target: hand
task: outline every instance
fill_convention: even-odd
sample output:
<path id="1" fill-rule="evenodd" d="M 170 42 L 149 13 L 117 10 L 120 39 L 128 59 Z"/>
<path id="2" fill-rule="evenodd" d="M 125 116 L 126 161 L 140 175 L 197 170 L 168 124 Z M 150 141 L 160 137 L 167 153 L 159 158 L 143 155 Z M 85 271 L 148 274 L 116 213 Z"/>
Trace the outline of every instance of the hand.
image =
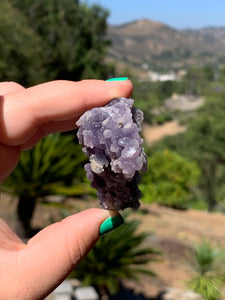
<path id="1" fill-rule="evenodd" d="M 0 83 L 0 173 L 0 181 L 6 177 L 15 166 L 19 159 L 21 150 L 27 149 L 33 146 L 44 136 L 49 133 L 71 130 L 76 127 L 75 123 L 79 116 L 89 109 L 96 106 L 102 106 L 114 98 L 122 96 L 129 97 L 132 91 L 132 85 L 129 80 L 118 82 L 108 82 L 97 80 L 86 80 L 81 82 L 61 81 L 53 81 L 39 85 L 26 89 L 15 83 L 10 82 L 4 83 Z"/>
<path id="2" fill-rule="evenodd" d="M 0 180 L 6 178 L 15 166 L 19 159 L 21 151 L 33 146 L 48 133 L 71 130 L 76 127 L 75 123 L 79 116 L 89 109 L 96 106 L 102 106 L 115 97 L 130 97 L 132 90 L 132 83 L 128 80 L 124 81 L 108 82 L 96 80 L 86 80 L 80 82 L 58 81 L 49 82 L 26 89 L 13 82 L 0 83 Z M 64 280 L 71 271 L 87 253 L 97 240 L 99 236 L 99 230 L 106 219 L 110 217 L 109 212 L 101 209 L 90 209 L 69 217 L 58 223 L 49 226 L 40 232 L 25 245 L 4 221 L 0 219 L 0 298 L 10 300 L 42 299 Z M 116 226 L 122 224 L 118 222 Z"/>

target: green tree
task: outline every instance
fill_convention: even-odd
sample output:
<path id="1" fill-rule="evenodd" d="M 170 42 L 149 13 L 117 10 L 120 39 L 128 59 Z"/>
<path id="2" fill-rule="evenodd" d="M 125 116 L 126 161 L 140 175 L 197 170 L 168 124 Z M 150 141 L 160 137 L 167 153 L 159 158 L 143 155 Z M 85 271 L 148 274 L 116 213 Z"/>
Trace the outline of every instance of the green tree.
<path id="1" fill-rule="evenodd" d="M 187 282 L 187 286 L 203 296 L 205 300 L 217 300 L 221 299 L 221 287 L 224 282 L 225 276 L 224 278 L 224 273 L 225 255 L 224 251 L 216 249 L 207 241 L 203 240 L 202 243 L 197 245 L 192 256 L 191 265 L 194 271 L 194 273 L 190 280 Z"/>
<path id="2" fill-rule="evenodd" d="M 149 82 L 147 81 L 141 82 L 137 80 L 133 79 L 134 89 L 133 95 L 133 99 L 135 99 L 135 106 L 136 106 L 144 112 L 145 122 L 149 124 L 153 124 L 158 122 L 157 121 L 158 115 L 153 114 L 153 110 L 160 110 L 160 107 L 162 107 L 164 99 L 165 99 L 164 96 L 163 91 L 161 94 L 161 83 L 155 82 Z"/>
<path id="3" fill-rule="evenodd" d="M 219 95 L 210 97 L 204 107 L 199 111 L 199 115 L 192 121 L 187 132 L 185 134 L 182 143 L 183 153 L 197 162 L 201 170 L 201 175 L 200 186 L 203 192 L 204 198 L 207 204 L 209 211 L 213 211 L 219 201 L 219 193 L 221 199 L 224 199 L 224 194 L 220 194 L 224 185 L 225 167 L 224 169 L 225 159 L 224 147 L 225 135 L 225 104 L 223 96 Z"/>
<path id="4" fill-rule="evenodd" d="M 18 164 L 11 175 L 6 180 L 3 185 L 6 190 L 17 196 L 19 200 L 17 210 L 19 220 L 22 224 L 25 237 L 29 237 L 32 233 L 31 221 L 36 204 L 38 200 L 42 201 L 46 196 L 55 194 L 66 195 L 81 195 L 89 190 L 89 184 L 84 182 L 85 174 L 82 165 L 86 159 L 82 153 L 79 145 L 74 143 L 72 135 L 62 136 L 59 134 L 52 134 L 43 139 L 32 149 L 28 151 L 24 151 Z"/>
<path id="5" fill-rule="evenodd" d="M 213 94 L 207 97 L 206 103 L 189 123 L 186 131 L 183 133 L 176 136 L 167 138 L 161 143 L 157 145 L 157 149 L 162 149 L 166 147 L 196 162 L 201 171 L 201 175 L 198 184 L 199 192 L 200 190 L 202 198 L 205 202 L 209 211 L 215 210 L 218 204 L 224 201 L 225 197 L 225 186 L 224 182 L 225 172 L 225 154 L 224 150 L 225 132 L 225 108 L 224 93 L 219 94 Z"/>
<path id="6" fill-rule="evenodd" d="M 225 171 L 222 165 L 225 160 L 223 146 L 224 148 L 224 142 L 223 138 L 225 127 L 225 123 L 220 123 L 219 120 L 214 120 L 210 116 L 207 118 L 204 117 L 195 121 L 192 125 L 191 130 L 187 133 L 187 137 L 186 143 L 191 140 L 193 144 L 192 147 L 189 147 L 189 151 L 191 151 L 191 157 L 197 161 L 201 169 L 202 173 L 201 181 L 200 182 L 207 205 L 209 211 L 213 211 L 218 203 L 218 198 L 217 198 L 219 187 L 223 184 L 224 172 Z"/>
<path id="7" fill-rule="evenodd" d="M 42 51 L 42 39 L 30 28 L 26 18 L 22 11 L 19 10 L 12 6 L 10 1 L 6 0 L 1 0 L 0 3 L 0 71 L 0 81 L 16 81 L 27 86 L 34 84 L 38 81 L 44 81 L 46 78 L 44 68 L 44 54 Z"/>
<path id="8" fill-rule="evenodd" d="M 160 87 L 159 91 L 161 95 L 160 95 L 162 99 L 165 99 L 171 96 L 173 93 L 175 89 L 175 81 L 167 80 L 169 81 L 160 82 Z"/>
<path id="9" fill-rule="evenodd" d="M 120 281 L 123 279 L 133 279 L 138 280 L 139 275 L 144 274 L 151 276 L 157 275 L 152 271 L 148 269 L 147 264 L 151 262 L 159 259 L 160 252 L 156 249 L 149 247 L 144 247 L 143 244 L 146 239 L 149 235 L 149 233 L 143 232 L 137 232 L 140 222 L 133 220 L 130 221 L 126 220 L 125 224 L 112 233 L 101 238 L 87 256 L 76 268 L 70 276 L 80 279 L 84 285 L 92 285 L 97 289 L 102 297 L 107 295 L 116 293 L 118 290 Z"/>
<path id="10" fill-rule="evenodd" d="M 142 182 L 140 186 L 143 196 L 143 201 L 150 202 L 156 202 L 160 204 L 170 206 L 176 208 L 180 208 L 184 207 L 188 199 L 192 192 L 192 187 L 196 184 L 200 174 L 200 171 L 195 162 L 189 160 L 174 152 L 167 150 L 155 152 L 149 159 L 149 166 L 148 170 L 142 177 Z"/>
<path id="11" fill-rule="evenodd" d="M 212 84 L 215 80 L 215 71 L 213 67 L 209 65 L 207 65 L 201 68 L 193 67 L 189 69 L 186 75 L 182 81 L 185 83 L 186 89 L 186 93 L 189 94 L 199 95 L 206 94 L 209 92 L 213 85 Z"/>
<path id="12" fill-rule="evenodd" d="M 111 70 L 106 64 L 105 59 L 106 52 L 109 42 L 106 38 L 108 11 L 97 5 L 89 6 L 76 0 L 67 0 L 63 1 L 59 0 L 26 0 L 22 1 L 18 0 L 11 0 L 14 6 L 25 15 L 29 26 L 33 31 L 41 40 L 41 45 L 44 56 L 44 61 L 48 80 L 58 79 L 77 80 L 85 78 L 105 78 Z"/>

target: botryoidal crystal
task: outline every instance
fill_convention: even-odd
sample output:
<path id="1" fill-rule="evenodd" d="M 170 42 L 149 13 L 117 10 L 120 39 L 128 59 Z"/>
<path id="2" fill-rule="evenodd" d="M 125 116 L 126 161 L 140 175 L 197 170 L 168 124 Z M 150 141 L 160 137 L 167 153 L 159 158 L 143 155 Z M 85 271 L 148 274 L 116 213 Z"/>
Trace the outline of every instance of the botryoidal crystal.
<path id="1" fill-rule="evenodd" d="M 83 145 L 82 151 L 89 157 L 89 162 L 84 166 L 87 173 L 87 177 L 91 182 L 92 187 L 96 188 L 101 208 L 117 211 L 129 207 L 134 209 L 138 209 L 140 205 L 139 201 L 141 194 L 137 186 L 140 176 L 138 171 L 145 171 L 147 167 L 147 160 L 142 146 L 143 140 L 140 135 L 141 127 L 143 120 L 143 112 L 133 106 L 133 99 L 117 98 L 112 101 L 103 107 L 94 108 L 84 113 L 77 122 L 79 128 L 77 134 L 79 143 Z"/>

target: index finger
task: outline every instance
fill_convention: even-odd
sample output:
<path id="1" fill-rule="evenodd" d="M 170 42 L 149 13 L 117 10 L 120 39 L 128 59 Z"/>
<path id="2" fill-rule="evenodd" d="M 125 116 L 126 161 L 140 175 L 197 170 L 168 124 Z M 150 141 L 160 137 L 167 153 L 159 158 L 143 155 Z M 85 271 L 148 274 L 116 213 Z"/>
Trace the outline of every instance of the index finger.
<path id="1" fill-rule="evenodd" d="M 18 92 L 6 95 L 2 99 L 0 109 L 0 130 L 1 128 L 0 142 L 7 145 L 18 145 L 24 143 L 32 137 L 40 126 L 46 123 L 54 121 L 67 121 L 70 119 L 76 119 L 87 110 L 97 106 L 103 106 L 113 98 L 122 97 L 129 97 L 132 92 L 132 83 L 128 80 L 123 81 L 109 82 L 98 80 L 85 80 L 80 82 L 76 82 L 59 80 L 41 84 Z"/>

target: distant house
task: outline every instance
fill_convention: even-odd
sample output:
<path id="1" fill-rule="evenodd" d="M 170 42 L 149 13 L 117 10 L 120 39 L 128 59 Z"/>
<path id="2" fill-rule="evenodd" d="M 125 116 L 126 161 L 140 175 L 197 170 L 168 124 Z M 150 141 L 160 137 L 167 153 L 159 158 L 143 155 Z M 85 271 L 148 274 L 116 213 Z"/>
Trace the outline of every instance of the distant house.
<path id="1" fill-rule="evenodd" d="M 177 80 L 177 75 L 173 72 L 168 73 L 166 74 L 162 74 L 150 71 L 148 71 L 148 76 L 151 81 L 162 81 L 160 82 L 167 81 L 172 81 Z"/>

